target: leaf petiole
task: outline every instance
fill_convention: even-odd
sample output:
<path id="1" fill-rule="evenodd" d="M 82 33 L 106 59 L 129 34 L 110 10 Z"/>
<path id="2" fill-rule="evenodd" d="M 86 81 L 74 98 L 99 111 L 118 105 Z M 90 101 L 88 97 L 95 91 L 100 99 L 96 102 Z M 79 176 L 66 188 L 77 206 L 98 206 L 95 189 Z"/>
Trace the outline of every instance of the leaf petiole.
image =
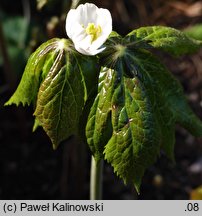
<path id="1" fill-rule="evenodd" d="M 91 164 L 90 181 L 90 200 L 101 200 L 102 198 L 102 179 L 103 165 L 103 161 L 102 159 L 97 161 L 95 160 L 94 156 L 92 156 L 91 160 Z"/>

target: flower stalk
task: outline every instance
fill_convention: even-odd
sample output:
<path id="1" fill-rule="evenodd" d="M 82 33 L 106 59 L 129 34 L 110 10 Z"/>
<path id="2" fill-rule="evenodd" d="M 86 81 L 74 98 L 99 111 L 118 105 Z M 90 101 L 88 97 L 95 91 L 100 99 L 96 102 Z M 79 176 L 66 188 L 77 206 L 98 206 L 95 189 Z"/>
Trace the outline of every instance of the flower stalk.
<path id="1" fill-rule="evenodd" d="M 102 198 L 102 180 L 103 164 L 103 160 L 96 161 L 94 157 L 92 156 L 91 160 L 91 164 L 90 181 L 90 200 L 101 200 Z"/>

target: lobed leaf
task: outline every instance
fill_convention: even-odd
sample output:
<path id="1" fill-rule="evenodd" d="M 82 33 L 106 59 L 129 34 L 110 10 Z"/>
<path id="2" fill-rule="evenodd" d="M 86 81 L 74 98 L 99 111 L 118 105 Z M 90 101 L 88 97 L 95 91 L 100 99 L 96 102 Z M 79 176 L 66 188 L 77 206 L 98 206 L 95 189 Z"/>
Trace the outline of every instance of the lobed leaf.
<path id="1" fill-rule="evenodd" d="M 191 133 L 195 136 L 202 136 L 202 123 L 198 117 L 191 110 L 185 97 L 183 91 L 181 84 L 177 81 L 171 73 L 169 73 L 165 66 L 160 63 L 152 54 L 146 51 L 137 51 L 135 55 L 127 55 L 127 61 L 130 66 L 130 57 L 133 64 L 131 67 L 134 65 L 138 65 L 138 74 L 144 85 L 148 95 L 152 102 L 155 111 L 159 126 L 161 129 L 161 134 L 160 138 L 162 147 L 166 153 L 168 157 L 174 160 L 175 129 L 175 124 L 178 123 L 187 129 Z"/>
<path id="2" fill-rule="evenodd" d="M 150 102 L 140 81 L 136 78 L 131 79 L 123 77 L 123 67 L 117 70 L 103 68 L 100 78 L 99 92 L 90 113 L 86 129 L 87 140 L 93 154 L 97 160 L 103 157 L 103 151 L 104 149 L 105 158 L 114 168 L 115 172 L 127 183 L 131 182 L 135 184 L 137 190 L 139 190 L 140 182 L 146 168 L 155 161 L 159 151 L 159 144 L 158 135 L 159 131 L 156 127 L 154 116 Z"/>
<path id="3" fill-rule="evenodd" d="M 114 167 L 114 171 L 123 179 L 126 184 L 132 182 L 139 193 L 140 184 L 146 168 L 155 162 L 156 158 L 159 153 L 159 130 L 156 123 L 155 116 L 153 112 L 150 100 L 145 91 L 144 87 L 138 78 L 122 78 L 117 85 L 112 98 L 112 118 L 113 134 L 106 146 L 104 151 L 106 160 Z"/>
<path id="4" fill-rule="evenodd" d="M 21 102 L 23 106 L 28 105 L 32 104 L 31 103 L 35 104 L 39 87 L 42 79 L 43 70 L 44 66 L 45 65 L 48 58 L 47 57 L 48 54 L 53 54 L 57 53 L 56 47 L 59 41 L 60 40 L 56 38 L 51 40 L 50 40 L 45 43 L 42 44 L 30 57 L 25 68 L 25 70 L 21 79 L 20 83 L 17 88 L 15 92 L 9 100 L 5 105 L 17 104 L 16 105 L 18 106 Z"/>
<path id="5" fill-rule="evenodd" d="M 92 106 L 89 114 L 87 123 L 86 128 L 86 133 L 87 141 L 92 153 L 97 161 L 104 157 L 103 156 L 104 147 L 108 141 L 111 136 L 112 132 L 111 125 L 111 100 L 113 93 L 113 81 L 112 77 L 113 71 L 110 69 L 106 68 L 102 68 L 101 72 L 100 73 L 99 80 L 98 93 Z"/>
<path id="6" fill-rule="evenodd" d="M 74 59 L 68 54 L 61 51 L 58 55 L 47 76 L 41 85 L 39 90 L 36 107 L 34 114 L 37 118 L 44 129 L 50 138 L 53 144 L 53 147 L 56 148 L 60 142 L 67 138 L 71 135 L 76 133 L 78 126 L 79 117 L 85 102 L 84 99 L 84 87 L 82 83 L 82 79 L 81 72 L 78 67 Z"/>
<path id="7" fill-rule="evenodd" d="M 89 57 L 83 57 L 74 55 L 71 53 L 62 51 L 57 54 L 57 56 L 54 63 L 50 69 L 50 70 L 40 87 L 38 95 L 36 109 L 34 114 L 37 118 L 44 129 L 50 138 L 53 144 L 53 147 L 56 149 L 60 142 L 66 139 L 70 136 L 74 134 L 78 134 L 80 118 L 84 107 L 87 100 L 92 90 L 93 83 L 90 77 L 90 73 L 93 77 L 97 76 L 96 69 L 98 72 L 99 67 L 95 67 L 96 63 L 94 58 L 90 60 Z M 92 65 L 89 67 L 87 67 L 88 59 Z M 82 64 L 80 64 L 82 60 Z M 82 58 L 79 60 L 77 59 Z"/>
<path id="8" fill-rule="evenodd" d="M 104 80 L 100 79 L 99 93 L 91 110 L 86 130 L 86 135 L 91 149 L 94 155 L 99 159 L 103 157 L 103 150 L 104 148 L 105 159 L 114 167 L 114 171 L 127 183 L 132 182 L 138 191 L 145 169 L 155 162 L 160 150 L 163 150 L 170 159 L 174 161 L 175 127 L 176 122 L 180 124 L 196 136 L 202 136 L 202 123 L 189 107 L 180 84 L 167 69 L 167 68 L 158 61 L 155 56 L 145 49 L 145 47 L 132 46 L 128 39 L 121 39 L 118 35 L 117 38 L 110 38 L 107 42 L 111 50 L 106 50 L 100 55 L 101 61 L 113 69 L 107 68 Z M 105 109 L 98 105 L 103 97 L 104 92 L 104 98 L 108 97 Z M 105 83 L 110 83 L 109 87 L 105 89 Z M 97 133 L 101 126 L 101 133 Z M 105 118 L 100 118 L 100 116 L 105 116 Z M 99 122 L 99 127 L 96 123 Z"/>
<path id="9" fill-rule="evenodd" d="M 126 36 L 126 40 L 128 40 L 132 43 L 137 43 L 137 41 L 145 41 L 153 47 L 162 50 L 171 54 L 171 55 L 178 56 L 185 54 L 196 52 L 198 50 L 202 47 L 202 42 L 194 39 L 190 37 L 181 31 L 178 30 L 170 27 L 158 26 L 150 26 L 148 27 L 142 27 L 138 29 L 134 30 Z"/>
<path id="10" fill-rule="evenodd" d="M 153 80 L 157 80 L 158 86 L 160 87 L 160 91 L 163 97 L 167 107 L 170 109 L 177 123 L 181 124 L 184 127 L 191 133 L 195 136 L 202 136 L 202 123 L 201 121 L 195 114 L 191 109 L 184 94 L 183 89 L 181 85 L 177 79 L 168 71 L 166 67 L 159 62 L 153 55 L 147 53 L 149 60 L 146 66 L 151 68 L 148 72 L 150 76 L 151 76 Z M 146 64 L 144 60 L 141 60 L 143 66 L 144 68 Z M 146 57 L 145 55 L 144 53 L 144 57 Z M 141 59 L 142 55 L 139 59 Z"/>
<path id="11" fill-rule="evenodd" d="M 81 115 L 83 114 L 83 109 L 87 100 L 94 95 L 97 88 L 96 80 L 98 76 L 99 67 L 97 63 L 97 59 L 94 57 L 82 56 L 73 50 L 70 41 L 65 39 L 53 39 L 43 44 L 33 53 L 28 61 L 26 68 L 20 83 L 15 93 L 6 104 L 7 105 L 14 103 L 17 105 L 20 103 L 29 105 L 32 103 L 36 108 L 34 114 L 36 118 L 33 130 L 34 132 L 38 126 L 42 126 L 45 131 L 52 141 L 54 149 L 55 147 L 56 149 L 60 142 L 66 139 L 70 136 L 78 133 Z"/>

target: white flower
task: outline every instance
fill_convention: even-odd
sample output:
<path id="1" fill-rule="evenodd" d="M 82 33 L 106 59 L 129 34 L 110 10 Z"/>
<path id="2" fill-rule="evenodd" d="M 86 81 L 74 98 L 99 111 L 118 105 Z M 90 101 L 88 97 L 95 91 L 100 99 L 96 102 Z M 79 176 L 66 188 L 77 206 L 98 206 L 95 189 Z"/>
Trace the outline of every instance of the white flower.
<path id="1" fill-rule="evenodd" d="M 110 12 L 107 9 L 99 8 L 96 5 L 89 3 L 79 5 L 76 9 L 71 9 L 67 15 L 66 22 L 66 31 L 68 36 L 73 42 L 76 50 L 81 53 L 85 55 L 95 55 L 103 51 L 106 48 L 101 47 L 108 37 L 112 30 L 112 20 Z"/>

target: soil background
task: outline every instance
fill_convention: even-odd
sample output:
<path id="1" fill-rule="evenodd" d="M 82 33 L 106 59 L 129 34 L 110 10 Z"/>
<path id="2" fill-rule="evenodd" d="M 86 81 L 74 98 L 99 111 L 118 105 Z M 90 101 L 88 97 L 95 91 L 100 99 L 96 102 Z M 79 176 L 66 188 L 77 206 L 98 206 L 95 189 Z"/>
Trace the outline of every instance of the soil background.
<path id="1" fill-rule="evenodd" d="M 33 107 L 4 107 L 4 103 L 8 100 L 18 85 L 29 54 L 35 50 L 42 42 L 54 37 L 66 37 L 64 26 L 65 16 L 71 5 L 71 1 L 51 0 L 45 5 L 40 5 L 34 0 L 0 0 L 0 43 L 4 45 L 5 51 L 14 46 L 18 51 L 16 55 L 9 51 L 6 55 L 0 52 L 0 78 L 0 199 L 89 199 L 89 183 L 90 155 L 88 147 L 80 143 L 73 137 L 62 143 L 56 151 L 52 149 L 51 142 L 41 128 L 32 134 L 33 118 Z M 196 188 L 202 186 L 202 139 L 195 138 L 177 124 L 176 129 L 176 138 L 175 153 L 176 163 L 172 164 L 162 153 L 156 163 L 146 171 L 141 188 L 141 194 L 137 195 L 132 185 L 125 186 L 121 180 L 114 174 L 112 168 L 106 163 L 104 164 L 103 187 L 103 199 L 150 199 L 154 200 L 161 199 L 191 199 Z M 202 24 L 202 1 L 186 0 L 173 1 L 153 0 L 149 1 L 123 0 L 110 1 L 106 0 L 98 1 L 92 1 L 99 7 L 107 8 L 111 11 L 113 19 L 113 29 L 123 35 L 136 28 L 151 25 L 164 25 L 183 30 L 197 24 Z M 202 119 L 202 50 L 195 54 L 176 59 L 166 55 L 159 56 L 169 69 L 181 82 L 190 105 L 197 115 Z M 3 25 L 10 20 L 15 22 L 16 17 L 26 19 L 29 25 L 25 28 L 26 36 L 21 45 L 16 37 L 10 40 L 21 27 L 11 30 L 10 35 L 5 32 L 9 25 Z"/>

